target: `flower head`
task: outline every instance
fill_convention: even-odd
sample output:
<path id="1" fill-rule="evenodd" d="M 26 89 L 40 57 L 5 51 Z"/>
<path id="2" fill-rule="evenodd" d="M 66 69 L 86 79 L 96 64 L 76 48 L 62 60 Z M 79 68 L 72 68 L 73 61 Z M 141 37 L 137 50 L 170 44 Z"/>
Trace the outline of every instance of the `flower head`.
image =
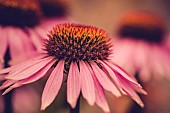
<path id="1" fill-rule="evenodd" d="M 120 67 L 108 59 L 109 55 L 112 54 L 112 47 L 110 39 L 107 35 L 104 30 L 95 27 L 76 24 L 59 24 L 52 29 L 45 42 L 44 49 L 43 47 L 44 52 L 31 59 L 28 60 L 22 63 L 0 71 L 1 74 L 8 73 L 5 78 L 7 80 L 2 84 L 1 89 L 7 88 L 4 94 L 13 89 L 14 88 L 36 81 L 46 75 L 47 71 L 52 70 L 50 75 L 46 83 L 42 96 L 42 102 L 41 109 L 43 110 L 50 105 L 55 98 L 58 93 L 65 76 L 67 79 L 67 101 L 73 109 L 76 105 L 77 101 L 81 91 L 83 97 L 87 100 L 88 104 L 92 105 L 96 104 L 100 107 L 106 112 L 109 112 L 109 108 L 107 102 L 105 98 L 104 90 L 108 91 L 117 97 L 122 96 L 120 95 L 125 94 L 129 96 L 139 104 L 143 107 L 143 104 L 139 97 L 135 91 L 138 91 L 142 93 L 147 94 L 136 81 L 135 79 L 131 77 Z"/>
<path id="2" fill-rule="evenodd" d="M 132 39 L 143 40 L 149 42 L 154 42 L 160 43 L 162 40 L 164 36 L 165 32 L 165 24 L 162 18 L 159 16 L 151 12 L 143 11 L 132 11 L 134 12 L 129 12 L 126 14 L 121 18 L 119 27 L 118 31 L 118 35 L 123 38 L 130 37 L 134 38 Z"/>
<path id="3" fill-rule="evenodd" d="M 140 78 L 144 81 L 148 81 L 152 77 L 155 79 L 159 79 L 163 77 L 164 76 L 169 78 L 170 71 L 169 70 L 170 58 L 169 60 L 170 55 L 168 51 L 166 50 L 162 44 L 165 38 L 165 26 L 164 21 L 161 19 L 162 18 L 154 13 L 143 11 L 133 11 L 135 12 L 130 12 L 123 17 L 120 23 L 121 23 L 118 31 L 118 35 L 119 39 L 117 41 L 115 45 L 115 54 L 113 58 L 114 61 L 119 64 L 125 68 L 131 73 L 138 73 Z"/>

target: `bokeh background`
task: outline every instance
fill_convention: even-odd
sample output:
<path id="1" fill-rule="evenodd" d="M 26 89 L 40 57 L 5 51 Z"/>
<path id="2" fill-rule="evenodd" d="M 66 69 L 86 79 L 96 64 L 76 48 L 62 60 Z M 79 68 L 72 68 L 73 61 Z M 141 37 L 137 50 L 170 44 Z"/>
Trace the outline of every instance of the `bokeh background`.
<path id="1" fill-rule="evenodd" d="M 165 22 L 166 28 L 166 37 L 168 38 L 170 34 L 170 0 L 38 0 L 42 3 L 50 8 L 54 7 L 55 10 L 51 10 L 52 16 L 60 18 L 64 17 L 68 18 L 72 22 L 95 26 L 104 29 L 112 39 L 116 38 L 117 29 L 119 24 L 119 21 L 124 14 L 129 11 L 140 10 L 148 11 L 153 12 L 161 16 Z M 140 108 L 137 104 L 128 97 L 124 96 L 118 99 L 112 96 L 106 91 L 107 100 L 109 104 L 112 113 L 170 113 L 170 81 L 165 79 L 157 80 L 151 80 L 143 85 L 144 89 L 148 92 L 148 96 L 140 96 L 145 104 L 145 108 Z M 38 113 L 69 113 L 69 107 L 66 101 L 66 83 L 63 83 L 62 87 L 58 95 L 53 103 L 45 111 L 41 111 Z M 83 98 L 81 98 L 80 109 L 80 113 L 104 113 L 99 107 L 95 106 L 89 106 Z M 38 90 L 41 95 L 43 88 L 43 84 Z M 41 80 L 40 83 L 45 84 L 45 80 Z M 34 105 L 34 103 L 31 104 Z"/>

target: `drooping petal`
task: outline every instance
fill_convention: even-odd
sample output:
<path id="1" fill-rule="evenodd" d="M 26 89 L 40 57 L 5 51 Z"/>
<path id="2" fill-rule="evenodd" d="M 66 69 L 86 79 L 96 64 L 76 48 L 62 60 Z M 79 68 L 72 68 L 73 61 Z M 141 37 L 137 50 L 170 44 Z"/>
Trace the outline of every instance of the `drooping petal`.
<path id="1" fill-rule="evenodd" d="M 2 95 L 4 95 L 11 91 L 13 89 L 21 86 L 21 84 L 18 84 L 16 83 L 12 85 L 4 91 Z"/>
<path id="2" fill-rule="evenodd" d="M 169 57 L 170 55 L 168 51 L 166 50 L 161 50 L 165 53 L 163 54 L 159 54 L 163 56 L 160 57 L 161 60 L 162 58 L 161 62 L 162 60 L 162 64 L 164 68 L 165 74 L 164 76 L 169 79 L 170 79 L 170 74 L 169 76 L 170 71 L 169 67 L 170 61 Z"/>
<path id="3" fill-rule="evenodd" d="M 0 27 L 0 40 L 1 38 L 0 45 L 0 62 L 3 63 L 3 58 L 5 54 L 7 47 L 7 35 L 5 29 L 4 31 L 5 28 Z"/>
<path id="4" fill-rule="evenodd" d="M 118 81 L 120 77 L 118 76 L 121 76 L 124 80 L 125 81 L 129 84 L 129 85 L 134 91 L 135 94 L 135 90 L 146 95 L 147 94 L 145 90 L 144 91 L 139 83 L 138 84 L 136 80 L 132 75 L 131 78 L 128 74 L 128 73 L 125 72 L 122 68 L 115 64 L 114 65 L 116 66 L 113 66 L 113 64 L 108 62 L 108 66 L 113 70 L 114 70 L 117 77 L 118 77 Z M 118 69 L 118 71 L 116 70 L 113 69 Z M 122 84 L 121 81 L 120 84 Z M 127 93 L 127 91 L 124 92 Z M 105 63 L 107 62 L 106 60 Z M 123 88 L 122 85 L 121 87 Z M 116 67 L 118 68 L 115 68 Z"/>
<path id="5" fill-rule="evenodd" d="M 47 26 L 43 28 L 41 27 L 37 27 L 33 30 L 44 40 L 44 39 L 48 39 L 48 36 L 47 35 L 49 31 L 50 31 L 53 26 L 51 26 L 49 30 L 47 27 Z M 45 30 L 46 27 L 48 30 Z"/>
<path id="6" fill-rule="evenodd" d="M 53 64 L 55 62 L 53 61 L 52 61 L 39 71 L 40 72 L 34 73 L 36 74 L 32 76 L 25 79 L 24 79 L 17 81 L 12 80 L 8 80 L 5 82 L 3 84 L 0 88 L 1 89 L 5 89 L 3 88 L 10 87 L 6 89 L 3 93 L 3 95 L 4 95 L 13 89 L 21 86 L 25 84 L 28 84 L 33 82 L 43 77 Z"/>
<path id="7" fill-rule="evenodd" d="M 16 56 L 22 55 L 26 55 L 26 56 L 30 54 L 31 52 L 35 51 L 34 47 L 31 41 L 28 37 L 26 33 L 20 29 L 18 28 L 8 28 L 9 32 L 8 30 L 9 33 L 8 38 L 10 51 L 11 59 L 16 60 L 14 59 L 18 57 Z"/>
<path id="8" fill-rule="evenodd" d="M 52 60 L 52 57 L 48 57 L 43 59 L 37 60 L 37 62 L 28 64 L 29 65 L 22 68 L 21 69 L 16 71 L 12 73 L 9 73 L 8 77 L 7 75 L 6 78 L 7 79 L 19 80 L 27 78 L 31 76 L 37 72 L 41 69 Z"/>
<path id="9" fill-rule="evenodd" d="M 147 92 L 145 90 L 138 86 L 132 83 L 129 84 L 133 87 L 133 89 L 139 93 L 146 95 L 147 95 Z"/>
<path id="10" fill-rule="evenodd" d="M 3 76 L 5 75 L 0 75 L 0 81 L 3 81 L 5 77 Z"/>
<path id="11" fill-rule="evenodd" d="M 75 108 L 78 98 L 80 94 L 80 82 L 81 84 L 80 79 L 80 75 L 78 67 L 76 63 L 74 62 L 72 63 L 71 63 L 68 76 L 67 81 L 67 100 L 69 104 L 70 104 L 72 108 Z"/>
<path id="12" fill-rule="evenodd" d="M 16 80 L 7 80 L 0 86 L 0 90 L 4 89 L 8 87 L 17 82 Z"/>
<path id="13" fill-rule="evenodd" d="M 98 67 L 96 63 L 91 63 L 91 65 L 96 77 L 97 77 L 98 80 L 105 90 L 109 91 L 113 94 L 118 97 L 122 95 L 121 94 L 117 88 L 112 82 L 106 74 Z"/>
<path id="14" fill-rule="evenodd" d="M 135 46 L 135 41 L 132 41 L 127 39 L 123 39 L 121 40 L 117 40 L 115 44 L 114 45 L 114 53 L 112 57 L 109 59 L 111 59 L 118 64 L 123 67 L 125 68 L 123 69 L 129 70 L 127 71 L 131 74 L 134 74 L 136 70 L 135 71 L 134 63 L 134 59 L 132 59 L 134 55 L 133 52 L 134 54 L 134 48 L 136 45 Z"/>
<path id="15" fill-rule="evenodd" d="M 112 71 L 111 68 L 104 63 L 104 62 L 100 60 L 98 61 L 102 64 L 100 65 L 104 65 L 101 67 L 106 70 L 104 71 L 107 71 L 115 84 L 119 90 L 123 93 L 125 92 L 123 92 L 118 79 L 114 72 L 113 73 L 113 69 Z"/>
<path id="16" fill-rule="evenodd" d="M 41 110 L 47 109 L 45 108 L 48 107 L 52 102 L 55 98 L 58 93 L 62 83 L 63 77 L 64 65 L 64 61 L 59 61 L 57 65 L 52 72 L 46 83 L 42 96 L 41 105 Z"/>
<path id="17" fill-rule="evenodd" d="M 4 95 L 13 89 L 19 87 L 23 86 L 22 85 L 31 83 L 43 77 L 51 67 L 54 63 L 54 61 L 52 61 L 44 67 L 39 71 L 32 76 L 28 77 L 28 78 L 17 81 L 15 80 L 8 80 L 4 82 L 0 88 L 1 89 L 5 89 L 3 88 L 10 87 L 8 88 L 3 92 L 3 96 Z"/>
<path id="18" fill-rule="evenodd" d="M 133 57 L 134 61 L 133 59 L 134 62 L 136 71 L 138 71 L 138 72 L 140 76 L 139 76 L 141 80 L 145 81 L 149 80 L 151 76 L 150 77 L 151 70 L 151 66 L 153 58 L 150 59 L 150 54 L 151 54 L 153 50 L 151 49 L 152 47 L 152 43 L 151 45 L 147 45 L 149 44 L 143 41 L 136 41 L 136 44 L 134 46 L 136 53 L 136 55 L 135 53 Z"/>
<path id="19" fill-rule="evenodd" d="M 137 94 L 134 89 L 129 82 L 130 81 L 128 81 L 124 78 L 118 73 L 115 75 L 117 75 L 120 81 L 120 83 L 122 87 L 127 94 L 129 96 L 142 107 L 144 107 L 144 105 L 140 98 Z"/>
<path id="20" fill-rule="evenodd" d="M 29 66 L 34 64 L 36 62 L 40 62 L 36 59 L 40 59 L 46 56 L 42 55 L 38 55 L 37 53 L 38 57 L 37 55 L 36 57 L 23 62 L 9 67 L 7 68 L 0 69 L 0 74 L 5 74 L 10 72 L 14 73 L 12 72 L 17 72 L 21 69 L 25 69 L 26 66 L 27 68 L 27 64 Z"/>
<path id="21" fill-rule="evenodd" d="M 134 57 L 134 63 L 137 69 L 140 69 L 138 70 L 142 69 L 142 67 L 146 65 L 147 63 L 147 66 L 150 62 L 150 60 L 148 56 L 149 56 L 150 52 L 150 46 L 151 46 L 153 45 L 149 45 L 144 41 L 136 41 L 135 45 L 134 43 L 134 49 L 135 47 L 136 55 L 135 53 L 133 59 Z"/>
<path id="22" fill-rule="evenodd" d="M 95 95 L 94 82 L 91 74 L 88 68 L 87 67 L 88 64 L 87 64 L 83 61 L 78 62 L 80 63 L 80 70 L 81 84 L 82 94 L 83 96 L 87 101 L 89 105 L 94 105 L 95 101 Z"/>
<path id="23" fill-rule="evenodd" d="M 42 51 L 43 47 L 43 38 L 38 35 L 34 30 L 30 29 L 28 29 L 29 33 L 29 37 L 32 41 L 34 43 L 34 47 L 35 46 L 37 51 Z M 40 33 L 45 35 L 43 36 L 45 36 L 47 35 L 43 32 Z"/>
<path id="24" fill-rule="evenodd" d="M 153 45 L 152 49 L 153 53 L 154 54 L 149 55 L 151 56 L 153 60 L 152 61 L 152 66 L 151 73 L 156 76 L 153 77 L 159 80 L 166 75 L 165 70 L 166 69 L 164 65 L 164 59 L 166 59 L 166 62 L 170 63 L 169 60 L 170 55 L 167 60 L 165 56 L 164 58 L 164 56 L 166 52 L 158 46 L 157 45 Z M 163 60 L 160 60 L 161 59 Z M 160 76 L 157 76 L 158 75 Z"/>
<path id="25" fill-rule="evenodd" d="M 10 72 L 13 68 L 13 66 L 10 67 L 2 69 L 0 69 L 0 74 L 5 74 Z"/>
<path id="26" fill-rule="evenodd" d="M 22 85 L 31 83 L 38 80 L 44 76 L 45 76 L 45 75 L 47 72 L 55 62 L 55 61 L 56 60 L 52 61 L 45 66 L 43 68 L 33 75 L 25 79 L 23 79 L 17 82 L 18 84 L 22 84 Z"/>
<path id="27" fill-rule="evenodd" d="M 151 68 L 150 64 L 152 63 L 148 63 L 144 65 L 142 65 L 142 69 L 139 71 L 139 75 L 141 76 L 139 76 L 141 80 L 145 82 L 149 80 L 151 77 L 151 69 L 149 68 Z"/>
<path id="28" fill-rule="evenodd" d="M 101 108 L 102 108 L 103 111 L 107 113 L 111 111 L 110 110 L 107 102 L 105 96 L 104 91 L 100 84 L 95 81 L 96 82 L 95 87 L 96 91 L 95 89 L 96 97 L 96 104 Z"/>
<path id="29" fill-rule="evenodd" d="M 129 81 L 135 84 L 139 84 L 129 76 L 128 73 L 125 72 L 121 67 L 117 65 L 112 63 L 105 60 L 104 62 L 113 70 L 119 73 L 121 74 L 119 75 L 121 75 Z"/>
<path id="30" fill-rule="evenodd" d="M 93 71 L 89 65 L 87 65 L 88 68 L 91 73 L 92 76 L 94 81 L 95 89 L 96 104 L 105 112 L 107 113 L 111 111 L 110 110 L 107 102 L 105 96 L 104 91 L 102 87 L 96 77 Z"/>

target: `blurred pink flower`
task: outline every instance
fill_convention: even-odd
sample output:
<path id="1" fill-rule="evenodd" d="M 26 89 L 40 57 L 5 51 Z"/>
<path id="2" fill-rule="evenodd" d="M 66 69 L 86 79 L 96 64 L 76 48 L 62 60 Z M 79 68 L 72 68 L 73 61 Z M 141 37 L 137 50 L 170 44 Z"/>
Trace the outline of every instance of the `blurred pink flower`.
<path id="1" fill-rule="evenodd" d="M 124 67 L 129 73 L 133 74 L 138 73 L 141 80 L 146 81 L 150 80 L 152 76 L 155 79 L 159 79 L 163 77 L 165 77 L 170 78 L 169 73 L 170 75 L 170 68 L 169 70 L 170 62 L 170 54 L 168 50 L 166 49 L 162 43 L 164 39 L 165 29 L 164 25 L 162 21 L 159 16 L 158 16 L 153 13 L 140 11 L 135 11 L 137 12 L 131 12 L 125 15 L 122 19 L 120 23 L 118 39 L 115 42 L 114 52 L 115 54 L 112 58 L 114 61 Z"/>
<path id="2" fill-rule="evenodd" d="M 167 49 L 170 53 L 170 38 L 169 33 L 166 38 L 165 36 L 165 39 L 163 43 L 166 50 Z"/>
<path id="3" fill-rule="evenodd" d="M 22 61 L 27 58 L 31 56 L 35 50 L 41 50 L 43 39 L 47 35 L 45 34 L 41 34 L 43 30 L 44 29 L 39 26 L 41 15 L 39 5 L 36 0 L 1 0 L 0 3 L 0 40 L 1 38 L 0 45 L 0 62 L 2 67 L 4 60 L 4 59 L 7 49 L 9 49 L 9 51 L 11 59 L 11 64 Z"/>
<path id="4" fill-rule="evenodd" d="M 117 97 L 119 97 L 123 94 L 129 96 L 141 106 L 143 107 L 144 105 L 140 98 L 137 94 L 136 91 L 146 94 L 146 93 L 133 77 L 131 77 L 120 67 L 116 64 L 107 59 L 112 53 L 112 45 L 110 39 L 104 31 L 95 27 L 79 25 L 80 24 L 60 24 L 55 26 L 48 36 L 49 37 L 46 41 L 43 50 L 44 52 L 40 53 L 32 58 L 20 64 L 15 65 L 11 67 L 1 70 L 0 73 L 1 74 L 9 73 L 5 77 L 6 81 L 2 84 L 1 89 L 7 88 L 3 94 L 5 94 L 14 88 L 16 88 L 26 84 L 31 83 L 38 80 L 44 76 L 51 70 L 51 73 L 47 81 L 42 95 L 41 104 L 41 110 L 45 109 L 53 102 L 59 91 L 62 83 L 66 77 L 67 81 L 67 101 L 74 109 L 81 91 L 83 96 L 90 106 L 96 103 L 104 112 L 109 112 L 109 108 L 105 97 L 104 90 L 108 91 Z"/>

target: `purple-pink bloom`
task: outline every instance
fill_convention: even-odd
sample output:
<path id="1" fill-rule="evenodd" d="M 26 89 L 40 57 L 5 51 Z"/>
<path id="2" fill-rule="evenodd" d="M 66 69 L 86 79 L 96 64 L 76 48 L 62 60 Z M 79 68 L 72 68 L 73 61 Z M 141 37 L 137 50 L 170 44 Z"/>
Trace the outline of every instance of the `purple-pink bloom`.
<path id="1" fill-rule="evenodd" d="M 1 69 L 0 74 L 7 74 L 5 77 L 6 81 L 2 84 L 1 89 L 7 88 L 3 94 L 5 94 L 11 90 L 20 86 L 34 82 L 45 76 L 47 72 L 51 72 L 47 81 L 42 95 L 41 104 L 41 110 L 45 109 L 53 102 L 59 91 L 64 80 L 67 82 L 67 101 L 73 109 L 75 107 L 81 92 L 82 95 L 89 105 L 97 104 L 104 112 L 110 112 L 109 107 L 105 97 L 105 91 L 107 91 L 114 95 L 114 96 L 119 97 L 122 95 L 127 95 L 135 101 L 143 108 L 144 105 L 140 98 L 137 94 L 136 91 L 146 94 L 146 93 L 133 77 L 129 75 L 120 67 L 116 64 L 112 62 L 109 58 L 113 51 L 112 48 L 112 44 L 110 39 L 104 30 L 95 27 L 76 24 L 59 24 L 54 27 L 49 33 L 44 45 L 43 51 L 38 54 L 34 57 L 24 62 L 2 70 Z"/>
<path id="2" fill-rule="evenodd" d="M 164 77 L 166 78 L 170 78 L 169 73 L 170 75 L 170 68 L 169 70 L 170 60 L 170 54 L 168 49 L 166 49 L 162 42 L 164 41 L 165 33 L 165 28 L 164 24 L 162 20 L 159 16 L 155 14 L 150 12 L 140 11 L 133 11 L 135 12 L 130 12 L 125 15 L 120 22 L 118 40 L 115 41 L 115 54 L 112 58 L 114 61 L 126 69 L 129 73 L 133 74 L 138 73 L 139 76 L 142 81 L 147 81 L 153 78 L 158 80 Z"/>
<path id="3" fill-rule="evenodd" d="M 8 49 L 9 51 L 11 61 L 10 64 L 14 64 L 14 63 L 22 61 L 28 58 L 33 55 L 35 50 L 41 50 L 43 39 L 46 35 L 41 33 L 45 31 L 40 26 L 40 20 L 41 14 L 39 4 L 34 0 L 1 0 L 0 3 L 0 40 L 1 38 L 0 45 L 0 62 L 2 66 L 4 62 L 5 53 L 6 55 Z"/>

